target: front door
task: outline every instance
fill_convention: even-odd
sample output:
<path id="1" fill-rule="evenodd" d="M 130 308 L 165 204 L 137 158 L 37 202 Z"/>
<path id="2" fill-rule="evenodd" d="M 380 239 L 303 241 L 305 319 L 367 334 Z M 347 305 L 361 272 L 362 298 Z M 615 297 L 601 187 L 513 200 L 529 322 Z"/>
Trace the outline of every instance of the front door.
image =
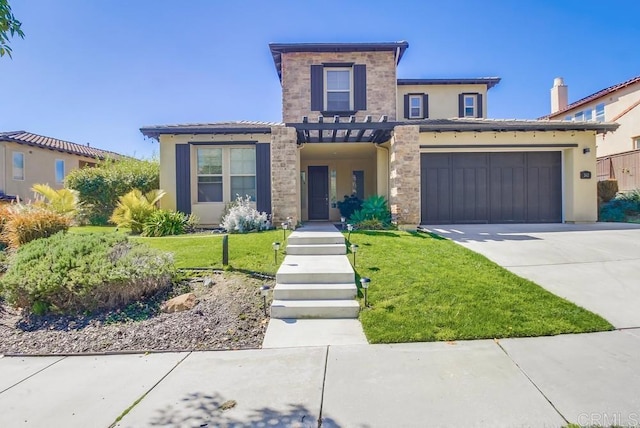
<path id="1" fill-rule="evenodd" d="M 309 220 L 328 220 L 329 218 L 328 176 L 328 166 L 309 166 L 308 168 Z"/>

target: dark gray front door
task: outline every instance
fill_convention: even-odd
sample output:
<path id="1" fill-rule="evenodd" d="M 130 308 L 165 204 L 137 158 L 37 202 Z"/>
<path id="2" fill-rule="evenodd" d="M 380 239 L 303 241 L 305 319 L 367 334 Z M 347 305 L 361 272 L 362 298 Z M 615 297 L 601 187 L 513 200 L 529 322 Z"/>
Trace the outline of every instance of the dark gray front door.
<path id="1" fill-rule="evenodd" d="M 561 152 L 512 152 L 510 153 L 438 153 L 421 155 L 421 219 L 423 224 L 470 223 L 519 223 L 562 222 Z"/>
<path id="2" fill-rule="evenodd" d="M 309 216 L 309 220 L 329 220 L 328 173 L 328 166 L 308 166 L 308 178 Z"/>

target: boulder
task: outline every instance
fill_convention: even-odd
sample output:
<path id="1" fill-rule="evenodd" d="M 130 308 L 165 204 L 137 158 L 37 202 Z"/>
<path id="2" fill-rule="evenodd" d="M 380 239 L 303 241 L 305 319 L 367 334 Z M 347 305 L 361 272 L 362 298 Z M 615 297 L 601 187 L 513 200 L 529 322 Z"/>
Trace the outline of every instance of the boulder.
<path id="1" fill-rule="evenodd" d="M 194 293 L 185 293 L 169 300 L 163 303 L 161 307 L 161 311 L 166 313 L 170 313 L 179 312 L 192 309 L 196 305 L 197 301 L 196 297 Z"/>

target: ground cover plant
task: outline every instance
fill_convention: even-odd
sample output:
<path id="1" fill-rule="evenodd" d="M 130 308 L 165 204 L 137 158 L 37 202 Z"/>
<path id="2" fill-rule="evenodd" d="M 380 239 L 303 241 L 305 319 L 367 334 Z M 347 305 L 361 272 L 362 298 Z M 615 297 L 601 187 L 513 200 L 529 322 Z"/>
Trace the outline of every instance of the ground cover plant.
<path id="1" fill-rule="evenodd" d="M 9 304 L 37 314 L 52 313 L 74 313 L 121 306 L 151 295 L 169 285 L 174 272 L 171 255 L 152 249 L 141 243 L 131 241 L 123 234 L 67 234 L 60 232 L 50 237 L 37 239 L 22 246 L 10 257 L 8 270 L 0 279 L 0 291 Z"/>
<path id="2" fill-rule="evenodd" d="M 386 343 L 535 336 L 609 330 L 613 328 L 606 320 L 547 291 L 535 284 L 511 273 L 480 255 L 435 235 L 397 231 L 356 231 L 351 234 L 351 242 L 359 246 L 356 269 L 358 281 L 361 276 L 372 279 L 367 298 L 370 306 L 362 310 L 360 317 L 368 340 L 373 343 Z"/>
<path id="3" fill-rule="evenodd" d="M 640 189 L 636 189 L 631 191 L 618 194 L 607 202 L 601 205 L 599 215 L 600 221 L 611 222 L 640 222 Z"/>

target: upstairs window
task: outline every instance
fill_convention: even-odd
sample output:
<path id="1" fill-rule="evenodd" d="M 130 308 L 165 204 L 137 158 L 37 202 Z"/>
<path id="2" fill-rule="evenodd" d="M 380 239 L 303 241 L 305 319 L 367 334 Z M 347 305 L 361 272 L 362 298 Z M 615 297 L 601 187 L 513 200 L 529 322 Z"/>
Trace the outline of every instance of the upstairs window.
<path id="1" fill-rule="evenodd" d="M 463 93 L 459 95 L 459 117 L 464 118 L 483 118 L 483 98 L 482 94 L 476 93 Z"/>
<path id="2" fill-rule="evenodd" d="M 24 180 L 25 176 L 24 171 L 24 153 L 20 152 L 13 152 L 12 161 L 12 167 L 13 173 L 12 178 L 15 180 Z"/>
<path id="3" fill-rule="evenodd" d="M 575 114 L 575 121 L 584 121 L 584 112 L 580 111 Z"/>
<path id="4" fill-rule="evenodd" d="M 638 136 L 633 138 L 633 149 L 640 149 L 640 136 Z"/>
<path id="5" fill-rule="evenodd" d="M 589 121 L 593 120 L 593 111 L 590 109 L 588 109 L 584 111 L 584 119 L 585 121 Z"/>
<path id="6" fill-rule="evenodd" d="M 408 94 L 404 95 L 404 117 L 407 119 L 421 119 L 428 118 L 428 94 L 421 93 L 419 94 Z"/>
<path id="7" fill-rule="evenodd" d="M 326 90 L 325 95 L 325 110 L 330 111 L 347 111 L 352 110 L 352 82 L 351 69 L 341 68 L 325 68 L 325 86 Z"/>
<path id="8" fill-rule="evenodd" d="M 64 182 L 65 172 L 65 164 L 64 160 L 56 159 L 55 162 L 55 179 L 56 183 L 62 183 Z"/>
<path id="9" fill-rule="evenodd" d="M 605 107 L 604 103 L 601 103 L 596 105 L 595 110 L 595 120 L 598 122 L 604 122 L 605 120 L 605 114 L 604 107 Z"/>
<path id="10" fill-rule="evenodd" d="M 310 65 L 311 81 L 310 93 L 311 111 L 319 111 L 324 115 L 335 115 L 346 116 L 354 114 L 358 111 L 366 110 L 367 89 L 366 78 L 366 65 L 349 63 L 324 63 L 323 65 Z"/>

